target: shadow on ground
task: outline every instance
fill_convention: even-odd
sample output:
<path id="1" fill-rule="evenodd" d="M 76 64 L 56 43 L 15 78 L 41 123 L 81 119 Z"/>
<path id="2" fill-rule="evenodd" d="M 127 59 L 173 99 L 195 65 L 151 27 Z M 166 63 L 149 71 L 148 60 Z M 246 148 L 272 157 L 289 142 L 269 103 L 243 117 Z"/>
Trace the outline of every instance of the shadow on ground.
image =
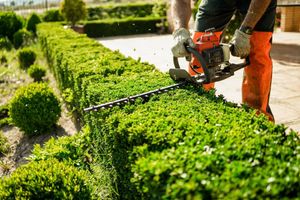
<path id="1" fill-rule="evenodd" d="M 276 43 L 272 45 L 271 54 L 272 59 L 280 61 L 290 62 L 295 63 L 299 63 L 300 65 L 300 45 L 288 44 L 278 44 Z"/>
<path id="2" fill-rule="evenodd" d="M 18 167 L 28 162 L 27 157 L 31 154 L 34 147 L 34 145 L 39 144 L 42 146 L 49 140 L 53 137 L 54 138 L 58 138 L 62 136 L 69 136 L 68 132 L 61 126 L 60 125 L 56 125 L 49 133 L 41 134 L 43 135 L 29 136 L 24 134 L 17 128 L 13 126 L 6 126 L 2 128 L 3 132 L 12 136 L 8 139 L 10 139 L 12 144 L 11 143 L 11 148 L 10 152 L 7 156 L 3 161 L 7 166 L 6 168 L 5 165 L 0 166 L 0 176 L 9 174 L 13 171 Z"/>

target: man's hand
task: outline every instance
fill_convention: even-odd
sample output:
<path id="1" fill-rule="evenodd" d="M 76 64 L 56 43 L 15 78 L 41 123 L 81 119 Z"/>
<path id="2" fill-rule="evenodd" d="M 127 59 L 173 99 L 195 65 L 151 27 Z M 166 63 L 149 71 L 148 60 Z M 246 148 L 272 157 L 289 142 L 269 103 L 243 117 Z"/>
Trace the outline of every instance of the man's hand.
<path id="1" fill-rule="evenodd" d="M 190 47 L 194 48 L 195 46 L 188 30 L 184 28 L 179 28 L 173 33 L 174 45 L 171 49 L 174 57 L 189 57 L 190 55 L 190 53 L 188 53 L 185 47 L 185 44 L 189 45 Z"/>
<path id="2" fill-rule="evenodd" d="M 233 56 L 242 57 L 240 58 L 245 58 L 250 54 L 250 50 L 251 46 L 250 43 L 250 39 L 251 35 L 245 33 L 239 30 L 236 30 L 234 35 L 230 43 L 233 45 L 233 51 L 231 52 Z"/>

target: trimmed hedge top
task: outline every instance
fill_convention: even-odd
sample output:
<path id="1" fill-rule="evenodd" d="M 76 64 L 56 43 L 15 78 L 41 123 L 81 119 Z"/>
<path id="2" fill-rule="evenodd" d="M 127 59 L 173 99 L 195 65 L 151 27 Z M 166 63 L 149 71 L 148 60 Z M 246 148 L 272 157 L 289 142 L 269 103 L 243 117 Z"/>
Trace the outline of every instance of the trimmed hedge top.
<path id="1" fill-rule="evenodd" d="M 166 15 L 166 4 L 164 3 L 130 3 L 126 4 L 122 3 L 124 4 L 113 4 L 88 8 L 88 20 L 98 20 L 103 19 L 116 18 L 120 19 L 130 17 L 138 18 L 141 17 L 156 16 L 165 17 Z"/>
<path id="2" fill-rule="evenodd" d="M 285 133 L 285 127 L 272 124 L 263 116 L 256 116 L 255 111 L 247 108 L 241 108 L 227 102 L 221 97 L 215 97 L 213 92 L 207 93 L 199 89 L 187 87 L 169 93 L 153 97 L 146 103 L 140 102 L 120 108 L 116 108 L 99 112 L 83 113 L 82 122 L 89 126 L 89 149 L 94 161 L 106 169 L 117 173 L 117 189 L 120 199 L 202 199 L 231 198 L 235 199 L 278 198 L 296 198 L 300 195 L 299 191 L 300 185 L 300 158 L 299 137 L 295 132 Z M 152 65 L 141 63 L 130 58 L 126 58 L 117 52 L 113 52 L 94 41 L 73 32 L 51 24 L 43 24 L 38 26 L 38 35 L 53 70 L 63 91 L 67 91 L 71 105 L 79 112 L 88 106 L 143 92 L 152 89 L 168 85 L 173 82 L 166 75 L 156 71 Z M 48 147 L 49 152 L 53 151 Z M 35 154 L 39 153 L 38 149 Z"/>

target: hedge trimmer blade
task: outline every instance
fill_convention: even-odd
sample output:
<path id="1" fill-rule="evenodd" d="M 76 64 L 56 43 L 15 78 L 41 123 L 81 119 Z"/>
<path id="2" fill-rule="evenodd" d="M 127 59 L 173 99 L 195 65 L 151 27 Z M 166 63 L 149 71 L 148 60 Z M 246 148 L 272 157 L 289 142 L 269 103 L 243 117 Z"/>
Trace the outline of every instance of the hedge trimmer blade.
<path id="1" fill-rule="evenodd" d="M 164 87 L 154 90 L 128 97 L 117 100 L 110 102 L 94 106 L 89 107 L 84 109 L 84 111 L 88 112 L 89 111 L 97 111 L 101 109 L 105 109 L 114 107 L 115 106 L 121 106 L 126 104 L 135 102 L 138 98 L 143 98 L 141 99 L 146 100 L 150 97 L 154 95 L 161 94 L 177 89 L 183 87 L 189 83 L 188 81 L 184 81 L 168 86 Z"/>

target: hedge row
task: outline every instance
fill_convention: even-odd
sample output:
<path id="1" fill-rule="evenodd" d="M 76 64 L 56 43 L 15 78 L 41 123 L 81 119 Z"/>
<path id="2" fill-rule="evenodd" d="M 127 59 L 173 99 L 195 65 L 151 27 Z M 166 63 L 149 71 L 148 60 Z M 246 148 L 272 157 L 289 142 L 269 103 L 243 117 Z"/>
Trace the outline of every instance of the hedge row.
<path id="1" fill-rule="evenodd" d="M 153 66 L 126 58 L 117 52 L 113 52 L 94 41 L 58 26 L 51 24 L 43 24 L 38 26 L 38 35 L 54 73 L 66 98 L 76 111 L 81 112 L 81 118 L 86 127 L 84 134 L 79 134 L 73 137 L 50 141 L 44 148 L 36 147 L 32 159 L 39 160 L 55 158 L 59 160 L 89 171 L 95 179 L 105 173 L 107 185 L 112 186 L 116 183 L 115 190 L 104 188 L 110 194 L 119 193 L 113 197 L 119 199 L 252 199 L 261 198 L 280 199 L 284 198 L 295 199 L 299 197 L 300 157 L 299 138 L 295 132 L 285 133 L 285 127 L 272 124 L 263 116 L 256 116 L 255 111 L 238 107 L 226 101 L 221 97 L 216 97 L 213 92 L 207 93 L 199 89 L 188 87 L 150 98 L 148 102 L 139 101 L 132 105 L 96 112 L 82 113 L 83 108 L 92 105 L 139 93 L 173 83 L 167 75 L 157 72 Z M 102 170 L 95 170 L 95 165 Z"/>
<path id="2" fill-rule="evenodd" d="M 167 7 L 165 3 L 161 2 L 152 3 L 148 2 L 144 3 L 131 3 L 111 4 L 103 5 L 92 7 L 87 7 L 87 20 L 89 21 L 96 20 L 115 19 L 134 18 L 151 17 L 149 16 L 156 17 L 166 17 L 166 13 Z M 52 9 L 47 11 L 42 17 L 44 21 L 47 22 L 59 21 L 63 21 L 63 17 L 58 9 Z"/>
<path id="3" fill-rule="evenodd" d="M 90 37 L 103 37 L 107 36 L 126 35 L 138 34 L 149 33 L 155 33 L 166 30 L 166 27 L 165 18 L 157 17 L 144 17 L 142 18 L 137 18 L 115 19 L 111 19 L 96 21 L 88 21 L 84 23 L 84 32 Z"/>
<path id="4" fill-rule="evenodd" d="M 112 18 L 118 18 L 120 19 L 130 17 L 138 18 L 142 17 L 155 16 L 165 17 L 166 15 L 166 4 L 164 3 L 149 3 L 145 2 L 147 3 L 134 3 L 112 4 L 94 7 L 90 7 L 86 10 L 88 10 L 88 15 L 87 19 L 90 20 L 98 20 Z"/>

